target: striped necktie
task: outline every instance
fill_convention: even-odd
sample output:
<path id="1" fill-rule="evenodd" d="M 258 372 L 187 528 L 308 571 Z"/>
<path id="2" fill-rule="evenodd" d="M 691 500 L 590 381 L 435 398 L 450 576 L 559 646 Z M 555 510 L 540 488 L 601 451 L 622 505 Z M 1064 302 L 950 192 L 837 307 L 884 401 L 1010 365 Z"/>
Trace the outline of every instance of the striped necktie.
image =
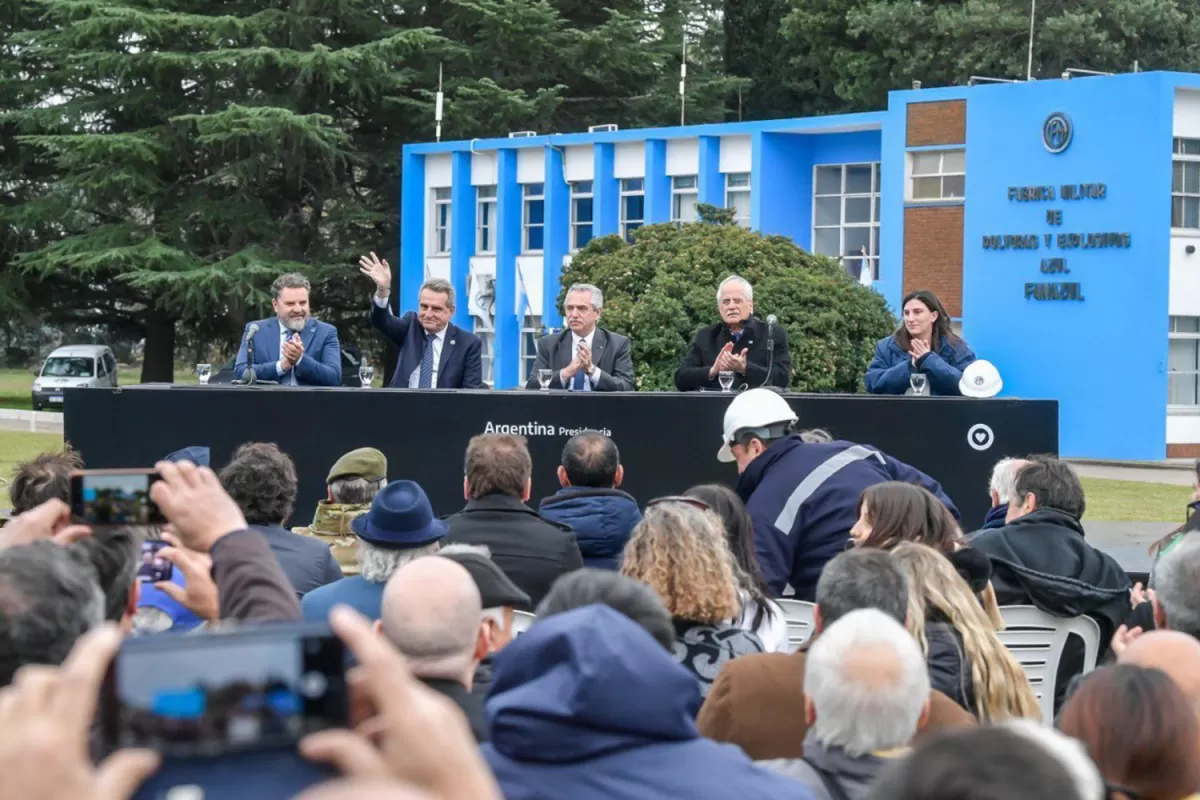
<path id="1" fill-rule="evenodd" d="M 418 388 L 432 388 L 433 360 L 433 343 L 435 338 L 434 334 L 426 333 L 421 362 L 419 376 Z"/>

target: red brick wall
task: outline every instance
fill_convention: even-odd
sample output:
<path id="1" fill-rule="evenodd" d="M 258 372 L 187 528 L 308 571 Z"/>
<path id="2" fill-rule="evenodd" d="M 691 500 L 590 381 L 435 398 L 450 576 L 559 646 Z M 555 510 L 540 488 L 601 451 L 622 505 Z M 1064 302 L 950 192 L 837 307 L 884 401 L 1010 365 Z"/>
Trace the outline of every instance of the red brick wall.
<path id="1" fill-rule="evenodd" d="M 1200 444 L 1167 444 L 1167 458 L 1200 458 Z"/>
<path id="2" fill-rule="evenodd" d="M 961 100 L 935 102 L 911 103 L 907 107 L 907 132 L 906 143 L 908 147 L 917 147 L 939 145 L 966 144 L 966 100 Z"/>
<path id="3" fill-rule="evenodd" d="M 958 317 L 962 315 L 962 294 L 964 205 L 927 207 L 909 206 L 905 208 L 904 231 L 904 243 L 903 294 L 920 289 L 930 289 L 938 296 L 951 316 Z"/>

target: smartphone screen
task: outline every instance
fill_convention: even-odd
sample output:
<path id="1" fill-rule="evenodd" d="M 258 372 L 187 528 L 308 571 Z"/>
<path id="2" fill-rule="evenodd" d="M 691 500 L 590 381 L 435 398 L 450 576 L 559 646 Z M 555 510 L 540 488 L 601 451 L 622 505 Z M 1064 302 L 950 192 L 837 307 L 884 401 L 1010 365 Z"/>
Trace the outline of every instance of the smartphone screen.
<path id="1" fill-rule="evenodd" d="M 146 540 L 142 542 L 141 559 L 137 576 L 137 580 L 153 583 L 164 581 L 170 581 L 173 575 L 173 564 L 158 555 L 161 549 L 170 546 L 166 541 Z"/>
<path id="2" fill-rule="evenodd" d="M 232 633 L 178 635 L 168 634 L 127 640 L 110 668 L 102 700 L 101 725 L 108 748 L 149 747 L 168 757 L 190 757 L 289 747 L 311 732 L 347 725 L 347 695 L 344 676 L 345 658 L 343 645 L 325 626 L 268 626 Z"/>
<path id="3" fill-rule="evenodd" d="M 160 525 L 166 522 L 157 506 L 151 499 L 149 494 L 150 486 L 161 478 L 153 470 L 97 470 L 74 472 L 71 477 L 71 503 L 73 516 L 83 523 L 94 526 L 117 525 Z"/>

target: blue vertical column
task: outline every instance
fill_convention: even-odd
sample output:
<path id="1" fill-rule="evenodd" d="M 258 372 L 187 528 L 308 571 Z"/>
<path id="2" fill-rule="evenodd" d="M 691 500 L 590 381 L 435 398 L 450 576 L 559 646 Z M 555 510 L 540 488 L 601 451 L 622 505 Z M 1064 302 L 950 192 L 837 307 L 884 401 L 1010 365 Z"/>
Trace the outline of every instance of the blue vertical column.
<path id="1" fill-rule="evenodd" d="M 666 140 L 646 140 L 645 148 L 645 224 L 651 224 L 669 222 L 671 218 L 671 179 L 666 173 Z"/>
<path id="2" fill-rule="evenodd" d="M 619 233 L 619 204 L 620 200 L 619 183 L 614 176 L 614 164 L 615 156 L 613 143 L 598 143 L 594 145 L 593 208 L 594 217 L 593 232 L 594 238 Z"/>
<path id="3" fill-rule="evenodd" d="M 472 319 L 469 313 L 467 298 L 470 261 L 475 252 L 476 202 L 476 191 L 471 182 L 471 153 L 466 151 L 452 153 L 451 236 L 451 282 L 455 290 L 456 304 L 453 320 L 454 324 L 468 330 L 473 329 Z"/>
<path id="4" fill-rule="evenodd" d="M 721 207 L 725 205 L 724 178 L 720 170 L 720 136 L 699 136 L 698 182 L 698 202 Z"/>
<path id="5" fill-rule="evenodd" d="M 517 152 L 513 149 L 497 150 L 496 276 L 494 286 L 494 325 L 493 376 L 495 389 L 513 388 L 517 383 L 519 364 L 519 340 L 521 323 L 516 313 L 517 267 L 516 261 L 522 247 L 522 198 L 521 187 L 517 180 Z"/>
<path id="6" fill-rule="evenodd" d="M 562 328 L 562 317 L 557 302 L 560 287 L 563 259 L 569 252 L 570 214 L 570 189 L 565 179 L 563 149 L 548 145 L 545 152 L 545 221 L 543 255 L 543 280 L 542 323 L 545 328 Z"/>
<path id="7" fill-rule="evenodd" d="M 766 143 L 762 131 L 755 131 L 751 137 L 751 173 L 750 178 L 751 200 L 751 210 L 750 229 L 757 231 L 762 231 L 763 203 L 765 194 L 763 186 L 763 166 L 765 158 L 764 150 Z"/>
<path id="8" fill-rule="evenodd" d="M 790 237 L 798 245 L 806 248 L 810 246 L 812 223 L 813 170 L 812 137 L 770 133 L 755 133 L 752 140 L 752 165 L 751 182 L 753 227 L 767 235 L 781 235 Z M 761 180 L 763 175 L 769 175 L 771 180 Z"/>
<path id="9" fill-rule="evenodd" d="M 401 233 L 398 270 L 399 298 L 397 310 L 416 308 L 419 292 L 425 276 L 426 197 L 425 186 L 425 155 L 413 153 L 406 147 L 402 154 L 401 219 Z"/>

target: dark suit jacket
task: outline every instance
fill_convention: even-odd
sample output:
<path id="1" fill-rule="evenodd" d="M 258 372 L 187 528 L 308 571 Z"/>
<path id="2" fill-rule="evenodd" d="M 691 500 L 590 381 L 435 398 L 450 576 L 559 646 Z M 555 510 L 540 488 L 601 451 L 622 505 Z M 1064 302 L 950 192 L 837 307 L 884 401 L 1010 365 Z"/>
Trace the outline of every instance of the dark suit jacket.
<path id="1" fill-rule="evenodd" d="M 789 384 L 791 372 L 788 337 L 786 329 L 778 323 L 774 325 L 774 353 L 773 358 L 767 348 L 768 325 L 750 316 L 743 328 L 744 333 L 732 350 L 736 355 L 748 350 L 747 371 L 744 376 L 735 376 L 735 385 L 745 383 L 752 389 L 765 385 L 777 387 L 786 390 Z M 732 340 L 728 327 L 722 322 L 699 330 L 695 335 L 687 353 L 675 375 L 676 388 L 683 392 L 704 389 L 720 390 L 717 376 L 709 377 L 709 373 L 721 349 Z M 770 380 L 766 373 L 770 362 Z"/>
<path id="2" fill-rule="evenodd" d="M 447 327 L 438 364 L 437 388 L 458 388 L 473 389 L 482 388 L 481 341 L 478 337 L 450 323 Z M 420 366 L 424 343 L 422 336 L 424 330 L 420 325 L 415 312 L 409 312 L 398 318 L 387 308 L 381 308 L 372 301 L 371 321 L 374 326 L 395 343 L 400 350 L 400 356 L 390 384 L 390 388 L 407 388 L 410 374 Z"/>
<path id="3" fill-rule="evenodd" d="M 260 533 L 266 540 L 297 595 L 302 596 L 319 587 L 341 579 L 343 575 L 327 544 L 322 540 L 295 534 L 281 527 L 252 525 L 251 529 Z"/>
<path id="4" fill-rule="evenodd" d="M 293 369 L 299 386 L 340 386 L 342 378 L 341 352 L 336 327 L 310 318 L 300 335 L 305 351 L 303 356 Z M 248 365 L 248 352 L 246 334 L 251 324 L 256 324 L 260 327 L 253 339 L 255 354 L 254 370 L 258 380 L 277 381 L 281 379 L 276 369 L 276 364 L 280 358 L 280 324 L 277 316 L 247 324 L 235 362 L 235 378 L 241 379 Z"/>
<path id="5" fill-rule="evenodd" d="M 492 494 L 467 503 L 463 510 L 447 518 L 449 533 L 444 542 L 488 546 L 493 560 L 521 590 L 531 597 L 531 607 L 520 610 L 532 610 L 543 598 L 555 580 L 563 574 L 582 568 L 582 558 L 576 538 L 570 527 L 544 519 L 517 498 L 499 494 Z"/>
<path id="6" fill-rule="evenodd" d="M 597 326 L 592 343 L 592 361 L 603 373 L 592 391 L 635 391 L 630 339 Z M 563 389 L 560 373 L 573 359 L 572 334 L 570 329 L 538 339 L 534 366 L 526 385 L 526 389 L 541 389 L 536 375 L 538 369 L 550 369 L 555 372 L 549 388 Z"/>

